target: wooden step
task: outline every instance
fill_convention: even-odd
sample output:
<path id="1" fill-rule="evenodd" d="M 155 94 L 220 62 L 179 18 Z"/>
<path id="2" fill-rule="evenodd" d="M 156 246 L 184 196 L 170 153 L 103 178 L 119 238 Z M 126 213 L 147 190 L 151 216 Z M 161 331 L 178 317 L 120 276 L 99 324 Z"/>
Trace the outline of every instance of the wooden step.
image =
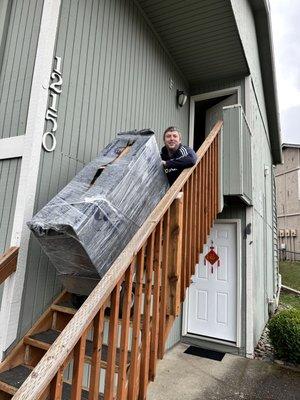
<path id="1" fill-rule="evenodd" d="M 25 365 L 19 365 L 9 370 L 1 373 L 0 374 L 0 390 L 4 392 L 9 394 L 14 395 L 33 370 Z M 62 400 L 69 400 L 71 397 L 71 390 L 72 386 L 64 381 L 63 385 Z M 88 396 L 89 392 L 83 388 L 81 398 L 83 400 L 88 400 Z M 103 400 L 104 396 L 100 392 L 99 396 L 99 400 Z"/>
<path id="2" fill-rule="evenodd" d="M 9 370 L 0 373 L 0 390 L 1 390 L 12 395 L 14 395 L 18 389 L 27 378 L 33 370 L 27 366 L 21 364 Z"/>
<path id="3" fill-rule="evenodd" d="M 54 311 L 56 311 L 67 314 L 74 315 L 78 310 L 72 307 L 67 307 L 69 306 L 64 305 L 64 303 L 59 303 L 61 304 L 55 304 L 51 305 L 51 309 Z"/>
<path id="4" fill-rule="evenodd" d="M 51 329 L 32 335 L 24 338 L 24 342 L 25 344 L 45 350 L 48 350 L 57 338 L 61 332 Z M 86 341 L 85 356 L 85 360 L 87 363 L 91 363 L 91 361 L 93 350 L 93 343 L 90 339 Z M 107 366 L 108 352 L 108 347 L 106 344 L 102 344 L 101 357 L 101 366 L 104 370 Z M 120 359 L 120 351 L 117 347 L 116 356 L 116 373 L 118 370 Z M 128 353 L 128 360 L 127 369 L 130 364 L 130 350 Z"/>

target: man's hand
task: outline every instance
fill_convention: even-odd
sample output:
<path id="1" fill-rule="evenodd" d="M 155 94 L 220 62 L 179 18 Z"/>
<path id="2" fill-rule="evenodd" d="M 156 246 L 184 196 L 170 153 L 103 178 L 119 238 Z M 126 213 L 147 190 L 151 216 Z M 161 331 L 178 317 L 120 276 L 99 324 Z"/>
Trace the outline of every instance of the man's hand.
<path id="1" fill-rule="evenodd" d="M 163 161 L 162 159 L 162 165 L 165 166 L 166 165 L 166 161 Z"/>

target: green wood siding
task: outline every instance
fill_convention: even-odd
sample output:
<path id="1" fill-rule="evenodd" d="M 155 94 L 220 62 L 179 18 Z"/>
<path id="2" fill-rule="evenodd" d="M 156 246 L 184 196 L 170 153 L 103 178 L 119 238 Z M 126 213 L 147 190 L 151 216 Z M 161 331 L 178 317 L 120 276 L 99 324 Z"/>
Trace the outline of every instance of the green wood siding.
<path id="1" fill-rule="evenodd" d="M 252 133 L 252 155 L 253 197 L 253 232 L 254 236 L 253 247 L 253 271 L 254 275 L 253 280 L 255 283 L 254 292 L 254 335 L 255 341 L 257 341 L 265 324 L 268 319 L 268 299 L 272 299 L 274 293 L 276 277 L 274 273 L 274 252 L 273 243 L 274 221 L 273 216 L 275 203 L 273 198 L 272 167 L 272 159 L 268 139 L 266 135 L 265 128 L 253 86 L 251 86 L 250 91 L 251 114 L 248 119 Z"/>
<path id="2" fill-rule="evenodd" d="M 9 22 L 7 20 L 7 32 L 2 64 L 0 68 L 0 138 L 5 138 L 24 134 L 25 132 L 30 92 L 40 23 L 43 0 L 12 0 Z"/>
<path id="3" fill-rule="evenodd" d="M 15 159 L 0 160 L 0 230 L 0 254 L 7 250 L 10 246 L 11 235 L 17 194 L 21 162 L 20 157 Z M 1 302 L 4 283 L 0 287 L 0 305 L 1 307 Z"/>
<path id="4" fill-rule="evenodd" d="M 75 174 L 99 152 L 119 131 L 149 127 L 155 130 L 158 141 L 162 142 L 162 132 L 168 125 L 177 125 L 183 132 L 183 141 L 187 144 L 188 126 L 188 106 L 176 108 L 176 90 L 188 88 L 142 16 L 134 1 L 128 0 L 107 1 L 103 0 L 78 1 L 62 0 L 55 56 L 62 56 L 62 73 L 63 83 L 58 108 L 58 128 L 56 133 L 57 147 L 53 153 L 42 152 L 35 210 L 39 209 L 73 178 Z M 55 270 L 41 251 L 33 238 L 30 245 L 24 288 L 19 335 L 27 330 L 50 302 L 52 298 L 61 288 L 56 278 Z M 169 84 L 171 78 L 174 83 L 171 90 Z"/>
<path id="5" fill-rule="evenodd" d="M 253 282 L 255 282 L 254 293 L 254 340 L 257 341 L 264 326 L 268 319 L 268 299 L 272 299 L 276 285 L 277 277 L 274 271 L 274 242 L 273 238 L 274 224 L 273 214 L 274 210 L 274 202 L 272 196 L 272 164 L 270 140 L 269 136 L 262 78 L 257 41 L 261 38 L 257 38 L 254 17 L 251 8 L 247 0 L 231 0 L 232 5 L 240 35 L 246 58 L 249 65 L 251 81 L 249 97 L 249 103 L 246 108 L 247 112 L 247 118 L 252 134 L 252 155 L 253 197 L 253 209 L 254 213 L 253 228 L 254 237 L 253 248 L 253 266 L 254 270 Z M 265 174 L 265 167 L 269 170 Z"/>
<path id="6" fill-rule="evenodd" d="M 225 107 L 223 113 L 223 190 L 223 195 L 233 195 L 241 197 L 247 204 L 251 204 L 252 198 L 252 173 L 251 150 L 251 133 L 242 108 L 239 104 L 238 106 Z"/>

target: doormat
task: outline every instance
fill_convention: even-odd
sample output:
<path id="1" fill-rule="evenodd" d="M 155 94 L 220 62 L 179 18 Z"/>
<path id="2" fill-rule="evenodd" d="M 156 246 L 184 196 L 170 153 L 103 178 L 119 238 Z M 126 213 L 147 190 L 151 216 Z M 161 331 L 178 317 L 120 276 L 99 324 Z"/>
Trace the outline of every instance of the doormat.
<path id="1" fill-rule="evenodd" d="M 210 359 L 218 361 L 221 361 L 223 358 L 225 354 L 226 353 L 211 350 L 205 349 L 203 349 L 199 347 L 193 346 L 189 346 L 184 352 L 184 353 L 192 355 Z"/>

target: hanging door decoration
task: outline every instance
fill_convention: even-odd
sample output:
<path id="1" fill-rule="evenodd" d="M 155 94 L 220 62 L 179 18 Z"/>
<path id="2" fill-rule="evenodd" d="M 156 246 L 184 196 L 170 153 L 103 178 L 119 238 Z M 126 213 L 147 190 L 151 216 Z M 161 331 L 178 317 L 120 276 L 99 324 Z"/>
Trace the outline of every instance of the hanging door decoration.
<path id="1" fill-rule="evenodd" d="M 214 264 L 217 263 L 218 268 L 220 265 L 220 258 L 216 252 L 215 252 L 214 248 L 213 241 L 211 241 L 210 251 L 205 255 L 204 260 L 204 264 L 205 266 L 207 261 L 210 265 L 211 269 L 211 273 L 213 273 Z"/>

